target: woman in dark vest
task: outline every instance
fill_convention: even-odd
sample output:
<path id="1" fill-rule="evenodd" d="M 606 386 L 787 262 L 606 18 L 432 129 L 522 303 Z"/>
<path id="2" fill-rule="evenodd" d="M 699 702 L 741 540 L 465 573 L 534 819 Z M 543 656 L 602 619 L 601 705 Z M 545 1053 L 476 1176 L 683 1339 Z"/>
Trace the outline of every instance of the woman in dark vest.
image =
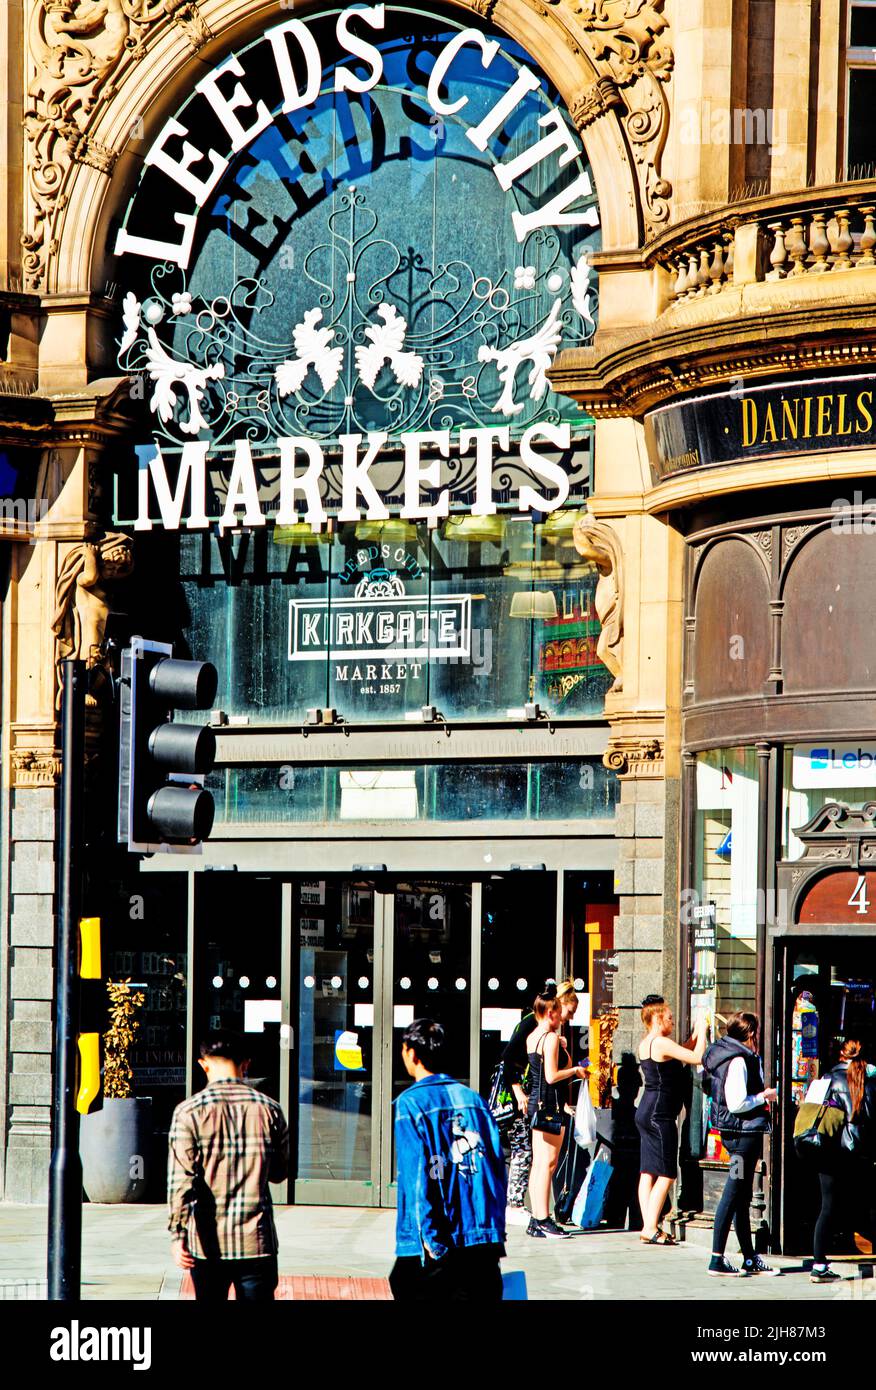
<path id="1" fill-rule="evenodd" d="M 864 1219 L 870 1238 L 876 1237 L 873 1206 L 873 1160 L 876 1155 L 876 1070 L 863 1059 L 860 1041 L 848 1040 L 841 1047 L 838 1064 L 820 1081 L 814 1083 L 807 1095 L 819 1088 L 819 1104 L 826 1100 L 844 1110 L 845 1122 L 839 1144 L 818 1156 L 818 1171 L 821 1194 L 821 1207 L 814 1234 L 814 1258 L 810 1278 L 811 1283 L 826 1284 L 838 1281 L 843 1277 L 830 1268 L 827 1261 L 827 1246 L 833 1226 L 835 1201 L 841 1189 L 867 1205 Z"/>
<path id="2" fill-rule="evenodd" d="M 704 1068 L 711 1082 L 711 1125 L 720 1131 L 723 1144 L 730 1154 L 729 1172 L 715 1218 L 713 1248 L 708 1274 L 714 1276 L 778 1275 L 782 1272 L 770 1267 L 755 1253 L 751 1235 L 750 1212 L 756 1166 L 762 1156 L 764 1135 L 771 1130 L 769 1105 L 776 1099 L 777 1090 L 765 1086 L 762 1066 L 758 1051 L 759 1020 L 756 1014 L 737 1011 L 728 1019 L 724 1036 L 707 1049 L 704 1059 Z M 731 1226 L 735 1227 L 743 1259 L 742 1270 L 738 1269 L 725 1258 L 725 1249 Z"/>

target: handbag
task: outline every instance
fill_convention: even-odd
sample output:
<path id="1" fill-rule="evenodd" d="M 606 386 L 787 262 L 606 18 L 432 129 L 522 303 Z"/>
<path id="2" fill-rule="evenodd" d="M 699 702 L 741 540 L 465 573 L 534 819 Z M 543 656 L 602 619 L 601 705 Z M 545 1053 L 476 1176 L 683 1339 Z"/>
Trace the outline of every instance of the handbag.
<path id="1" fill-rule="evenodd" d="M 554 1102 L 549 1106 L 545 1096 L 545 1086 L 544 1063 L 542 1057 L 542 1063 L 535 1111 L 531 1119 L 531 1130 L 558 1136 L 563 1132 L 565 1119 L 562 1109 L 556 1096 L 556 1087 Z"/>
<path id="2" fill-rule="evenodd" d="M 846 1122 L 846 1115 L 843 1108 L 831 1103 L 829 1097 L 820 1105 L 805 1102 L 800 1106 L 795 1119 L 793 1136 L 794 1146 L 799 1157 L 804 1158 L 829 1152 L 840 1145 Z"/>
<path id="3" fill-rule="evenodd" d="M 518 1113 L 517 1103 L 514 1096 L 505 1083 L 503 1062 L 501 1058 L 497 1063 L 491 1076 L 487 1105 L 500 1131 L 509 1127 Z"/>

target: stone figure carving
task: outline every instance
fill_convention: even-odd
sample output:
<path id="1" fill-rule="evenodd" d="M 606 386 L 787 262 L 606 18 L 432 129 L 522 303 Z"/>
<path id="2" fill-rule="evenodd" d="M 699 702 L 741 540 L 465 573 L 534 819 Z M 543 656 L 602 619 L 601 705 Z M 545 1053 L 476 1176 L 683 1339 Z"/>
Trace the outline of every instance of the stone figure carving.
<path id="1" fill-rule="evenodd" d="M 597 645 L 597 655 L 615 678 L 610 691 L 617 693 L 622 690 L 623 632 L 623 557 L 619 538 L 611 527 L 598 521 L 589 513 L 585 513 L 575 521 L 573 533 L 574 546 L 580 556 L 596 566 L 599 574 L 594 600 L 597 614 L 602 628 Z"/>
<path id="2" fill-rule="evenodd" d="M 102 666 L 103 660 L 103 645 L 107 618 L 113 607 L 108 589 L 115 583 L 127 577 L 133 569 L 133 550 L 130 538 L 120 533 L 108 532 L 100 542 L 83 542 L 74 546 L 64 561 L 56 586 L 56 608 L 51 627 L 58 641 L 58 664 L 65 659 L 82 659 L 90 667 Z M 93 694 L 88 694 L 85 702 L 93 706 L 98 702 Z M 60 684 L 56 704 L 60 707 Z"/>

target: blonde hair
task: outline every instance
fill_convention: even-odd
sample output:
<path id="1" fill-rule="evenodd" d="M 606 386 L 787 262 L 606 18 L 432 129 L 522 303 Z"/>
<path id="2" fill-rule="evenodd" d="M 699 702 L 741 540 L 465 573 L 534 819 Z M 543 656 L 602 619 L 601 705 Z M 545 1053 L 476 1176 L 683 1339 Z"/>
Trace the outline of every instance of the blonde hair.
<path id="1" fill-rule="evenodd" d="M 565 980 L 557 986 L 556 997 L 558 1003 L 562 1006 L 573 1007 L 578 1005 L 579 997 L 576 991 L 574 981 L 570 978 Z"/>

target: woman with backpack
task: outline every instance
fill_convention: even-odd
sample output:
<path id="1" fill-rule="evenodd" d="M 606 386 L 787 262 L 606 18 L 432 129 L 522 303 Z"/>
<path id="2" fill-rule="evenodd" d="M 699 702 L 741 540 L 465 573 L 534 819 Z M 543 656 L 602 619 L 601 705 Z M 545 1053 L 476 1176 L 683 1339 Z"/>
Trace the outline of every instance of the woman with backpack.
<path id="1" fill-rule="evenodd" d="M 844 1112 L 845 1120 L 839 1140 L 818 1150 L 818 1173 L 821 1192 L 821 1207 L 814 1234 L 813 1264 L 809 1282 L 820 1284 L 834 1283 L 843 1278 L 827 1263 L 827 1248 L 834 1224 L 835 1206 L 839 1191 L 864 1193 L 868 1206 L 867 1217 L 871 1238 L 874 1234 L 872 1186 L 873 1180 L 872 1166 L 876 1150 L 876 1068 L 868 1065 L 862 1056 L 861 1042 L 849 1039 L 841 1047 L 838 1064 L 823 1078 L 811 1085 L 806 1099 L 818 1097 L 818 1103 L 837 1106 Z"/>
<path id="2" fill-rule="evenodd" d="M 764 1136 L 771 1131 L 770 1105 L 777 1097 L 776 1089 L 765 1086 L 761 1060 L 758 1054 L 759 1022 L 756 1014 L 739 1011 L 728 1018 L 724 1036 L 707 1049 L 703 1061 L 711 1098 L 711 1125 L 720 1131 L 723 1144 L 730 1154 L 729 1172 L 715 1216 L 712 1257 L 707 1273 L 714 1277 L 730 1277 L 781 1274 L 755 1254 L 750 1227 L 750 1208 L 757 1165 L 762 1156 Z M 731 1226 L 735 1228 L 743 1258 L 742 1270 L 738 1269 L 724 1257 Z"/>

